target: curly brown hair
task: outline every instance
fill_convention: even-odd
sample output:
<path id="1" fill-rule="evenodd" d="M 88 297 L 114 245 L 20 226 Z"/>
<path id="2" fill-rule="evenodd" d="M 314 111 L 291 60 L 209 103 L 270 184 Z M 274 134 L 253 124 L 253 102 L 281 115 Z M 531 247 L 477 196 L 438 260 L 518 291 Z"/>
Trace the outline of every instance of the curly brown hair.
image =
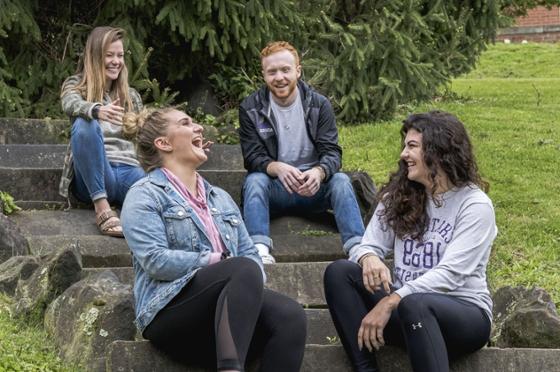
<path id="1" fill-rule="evenodd" d="M 408 236 L 414 239 L 421 239 L 428 227 L 429 217 L 426 210 L 430 195 L 437 205 L 441 205 L 442 201 L 436 194 L 437 185 L 436 178 L 439 170 L 444 172 L 453 186 L 459 188 L 466 186 L 475 185 L 484 190 L 488 189 L 488 184 L 480 177 L 469 137 L 463 123 L 456 117 L 450 113 L 438 111 L 432 111 L 427 113 L 413 114 L 403 121 L 401 131 L 402 145 L 404 148 L 404 140 L 408 131 L 414 129 L 422 134 L 422 140 L 423 160 L 429 172 L 433 187 L 429 190 L 422 184 L 408 179 L 408 169 L 406 161 L 401 159 L 398 164 L 398 170 L 390 175 L 389 182 L 382 187 L 378 195 L 378 200 L 384 204 L 385 209 L 379 215 L 384 223 L 394 231 L 397 237 L 402 238 Z"/>

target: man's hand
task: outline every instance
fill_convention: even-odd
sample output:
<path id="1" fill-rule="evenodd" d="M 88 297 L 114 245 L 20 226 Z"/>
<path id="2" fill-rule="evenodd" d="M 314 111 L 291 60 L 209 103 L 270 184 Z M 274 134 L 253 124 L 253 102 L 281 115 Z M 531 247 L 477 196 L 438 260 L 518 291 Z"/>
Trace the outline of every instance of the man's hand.
<path id="1" fill-rule="evenodd" d="M 303 172 L 303 175 L 305 182 L 298 188 L 297 193 L 302 196 L 310 197 L 316 194 L 320 187 L 321 182 L 324 178 L 324 171 L 319 167 L 315 167 Z"/>
<path id="2" fill-rule="evenodd" d="M 122 125 L 122 121 L 124 113 L 124 108 L 121 106 L 119 104 L 120 99 L 118 98 L 110 104 L 106 105 L 100 105 L 98 113 L 98 118 L 116 125 Z"/>
<path id="3" fill-rule="evenodd" d="M 379 291 L 383 287 L 387 293 L 390 293 L 390 285 L 392 284 L 391 277 L 391 272 L 378 256 L 371 254 L 367 254 L 359 259 L 359 263 L 362 267 L 362 272 L 364 285 L 369 292 Z"/>
<path id="4" fill-rule="evenodd" d="M 303 174 L 299 169 L 288 164 L 281 162 L 276 161 L 270 163 L 267 167 L 267 174 L 273 177 L 278 177 L 287 192 L 291 194 L 298 191 L 299 188 L 305 181 Z"/>
<path id="5" fill-rule="evenodd" d="M 362 320 L 358 333 L 358 346 L 361 351 L 364 345 L 365 345 L 370 352 L 374 349 L 378 350 L 382 346 L 386 344 L 383 335 L 384 329 L 390 319 L 391 313 L 399 304 L 401 297 L 395 293 L 380 300 L 377 304 Z"/>

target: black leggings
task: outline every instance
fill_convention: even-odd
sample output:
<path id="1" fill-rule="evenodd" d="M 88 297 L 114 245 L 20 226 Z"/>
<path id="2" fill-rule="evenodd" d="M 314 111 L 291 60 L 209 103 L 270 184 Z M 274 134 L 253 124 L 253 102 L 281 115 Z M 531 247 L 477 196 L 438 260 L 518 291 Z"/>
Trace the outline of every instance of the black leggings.
<path id="1" fill-rule="evenodd" d="M 262 274 L 258 265 L 250 259 L 242 257 L 234 257 L 200 269 L 175 298 L 157 314 L 142 335 L 176 360 L 208 367 L 214 365 L 219 370 L 231 369 L 243 371 L 246 359 L 260 358 L 261 371 L 298 371 L 302 362 L 306 336 L 306 319 L 305 312 L 299 304 L 286 296 L 263 288 Z"/>
<path id="2" fill-rule="evenodd" d="M 401 300 L 397 309 L 393 311 L 384 331 L 384 339 L 386 344 L 407 348 L 413 371 L 441 372 L 449 370 L 449 361 L 479 349 L 487 343 L 490 333 L 491 323 L 485 312 L 478 306 L 445 294 L 423 293 L 409 295 Z M 325 272 L 324 281 L 326 298 L 335 326 L 355 371 L 378 371 L 374 353 L 370 353 L 365 347 L 360 351 L 358 347 L 357 336 L 362 319 L 381 299 L 387 295 L 384 291 L 373 294 L 367 291 L 363 283 L 361 266 L 347 260 L 339 260 L 328 266 Z"/>

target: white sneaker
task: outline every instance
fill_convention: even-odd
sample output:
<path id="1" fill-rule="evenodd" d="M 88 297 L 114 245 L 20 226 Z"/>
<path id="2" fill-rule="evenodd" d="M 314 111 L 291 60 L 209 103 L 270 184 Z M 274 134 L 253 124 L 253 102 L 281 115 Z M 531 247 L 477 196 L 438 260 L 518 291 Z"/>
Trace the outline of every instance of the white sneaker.
<path id="1" fill-rule="evenodd" d="M 260 243 L 258 243 L 254 245 L 257 249 L 258 253 L 262 260 L 263 264 L 275 264 L 276 262 L 274 258 L 270 253 L 270 251 L 269 247 L 264 244 Z"/>
<path id="2" fill-rule="evenodd" d="M 269 253 L 265 254 L 260 255 L 260 256 L 262 260 L 263 264 L 267 265 L 268 264 L 275 264 L 276 262 L 274 257 Z"/>

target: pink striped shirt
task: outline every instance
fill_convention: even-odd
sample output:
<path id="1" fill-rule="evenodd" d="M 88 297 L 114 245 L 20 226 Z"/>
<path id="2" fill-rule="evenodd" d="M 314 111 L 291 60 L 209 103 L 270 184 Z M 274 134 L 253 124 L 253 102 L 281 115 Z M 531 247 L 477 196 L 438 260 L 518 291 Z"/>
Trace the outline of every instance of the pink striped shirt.
<path id="1" fill-rule="evenodd" d="M 170 182 L 184 199 L 192 208 L 202 223 L 206 231 L 206 233 L 212 245 L 213 251 L 211 254 L 209 265 L 220 261 L 222 252 L 226 250 L 217 228 L 211 215 L 206 199 L 206 191 L 204 185 L 203 179 L 198 173 L 196 174 L 197 182 L 197 196 L 192 195 L 191 193 L 177 176 L 175 176 L 168 168 L 162 168 L 162 170 Z"/>

